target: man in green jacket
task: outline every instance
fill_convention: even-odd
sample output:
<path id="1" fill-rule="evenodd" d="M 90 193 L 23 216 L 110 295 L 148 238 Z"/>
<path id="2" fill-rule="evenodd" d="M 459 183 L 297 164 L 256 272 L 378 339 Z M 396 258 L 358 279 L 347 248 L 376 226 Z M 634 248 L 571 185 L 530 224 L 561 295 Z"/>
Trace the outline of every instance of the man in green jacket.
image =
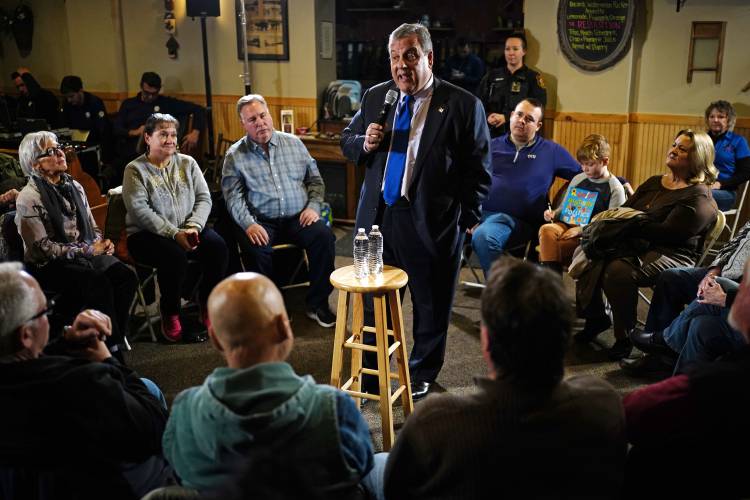
<path id="1" fill-rule="evenodd" d="M 221 487 L 241 463 L 258 461 L 259 457 L 272 456 L 305 472 L 303 481 L 323 497 L 346 488 L 354 488 L 372 467 L 373 460 L 368 428 L 352 399 L 343 392 L 326 385 L 317 385 L 310 376 L 299 377 L 285 361 L 292 349 L 293 336 L 282 296 L 270 279 L 255 273 L 239 273 L 218 284 L 209 297 L 208 308 L 211 323 L 209 338 L 228 365 L 215 369 L 200 386 L 187 389 L 175 398 L 163 441 L 165 453 L 185 486 L 205 492 Z"/>

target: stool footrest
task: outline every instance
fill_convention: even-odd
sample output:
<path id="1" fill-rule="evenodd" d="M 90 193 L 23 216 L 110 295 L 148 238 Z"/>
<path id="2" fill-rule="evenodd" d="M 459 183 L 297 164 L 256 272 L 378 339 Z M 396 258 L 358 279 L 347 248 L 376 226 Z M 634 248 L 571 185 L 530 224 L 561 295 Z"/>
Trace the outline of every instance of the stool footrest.
<path id="1" fill-rule="evenodd" d="M 360 374 L 366 374 L 375 376 L 379 376 L 379 374 L 378 370 L 371 369 L 367 368 L 361 368 L 360 370 Z M 394 379 L 398 379 L 399 377 L 398 373 L 396 372 L 389 372 L 389 377 Z"/>
<path id="2" fill-rule="evenodd" d="M 372 394 L 360 392 L 361 391 L 356 391 L 349 389 L 354 381 L 354 377 L 350 377 L 341 387 L 341 390 L 345 392 L 353 397 L 357 397 L 379 401 L 381 396 Z"/>
<path id="3" fill-rule="evenodd" d="M 344 347 L 352 349 L 357 349 L 372 352 L 377 352 L 377 346 L 369 345 L 354 341 L 355 335 L 351 335 L 344 343 Z"/>
<path id="4" fill-rule="evenodd" d="M 375 335 L 376 331 L 375 327 L 369 326 L 364 326 L 363 328 L 363 332 L 374 333 Z M 387 329 L 387 334 L 390 336 L 394 336 L 393 330 L 391 329 Z"/>
<path id="5" fill-rule="evenodd" d="M 400 385 L 393 393 L 390 402 L 392 406 L 398 398 L 399 398 L 406 388 L 406 386 L 404 385 Z"/>

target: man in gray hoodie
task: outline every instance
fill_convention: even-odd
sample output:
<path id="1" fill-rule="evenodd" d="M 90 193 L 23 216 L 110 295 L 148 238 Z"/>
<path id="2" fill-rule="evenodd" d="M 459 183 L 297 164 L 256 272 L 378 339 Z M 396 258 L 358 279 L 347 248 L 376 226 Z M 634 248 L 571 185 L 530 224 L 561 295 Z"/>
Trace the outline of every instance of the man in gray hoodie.
<path id="1" fill-rule="evenodd" d="M 373 457 L 368 428 L 350 396 L 330 386 L 316 384 L 310 376 L 299 377 L 285 361 L 292 349 L 293 336 L 282 296 L 270 279 L 255 273 L 239 273 L 220 282 L 211 293 L 208 303 L 211 326 L 208 331 L 211 342 L 226 360 L 227 366 L 215 369 L 200 386 L 187 389 L 175 399 L 163 441 L 165 455 L 176 470 L 184 485 L 204 492 L 219 489 L 243 462 L 269 455 L 305 471 L 304 481 L 319 493 L 336 492 L 356 486 L 372 467 Z"/>

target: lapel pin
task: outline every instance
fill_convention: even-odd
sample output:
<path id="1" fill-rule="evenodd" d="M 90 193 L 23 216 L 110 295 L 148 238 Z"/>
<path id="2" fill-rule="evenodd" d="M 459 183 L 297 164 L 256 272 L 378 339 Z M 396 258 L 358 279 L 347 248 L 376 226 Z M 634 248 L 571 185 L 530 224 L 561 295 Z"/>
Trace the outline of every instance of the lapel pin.
<path id="1" fill-rule="evenodd" d="M 438 108 L 438 112 L 441 113 L 443 113 L 444 109 L 442 106 Z"/>

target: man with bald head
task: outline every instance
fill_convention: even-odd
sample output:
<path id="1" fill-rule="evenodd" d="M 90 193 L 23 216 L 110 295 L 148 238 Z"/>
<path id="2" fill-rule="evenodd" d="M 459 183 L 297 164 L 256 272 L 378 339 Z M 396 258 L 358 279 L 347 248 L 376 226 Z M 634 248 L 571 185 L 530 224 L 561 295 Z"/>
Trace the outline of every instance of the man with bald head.
<path id="1" fill-rule="evenodd" d="M 332 387 L 316 384 L 310 376 L 299 377 L 286 361 L 293 346 L 293 335 L 281 293 L 267 277 L 255 273 L 240 273 L 227 278 L 215 287 L 208 300 L 208 310 L 211 322 L 208 332 L 212 343 L 225 359 L 227 366 L 214 369 L 201 386 L 191 388 L 178 395 L 174 402 L 163 440 L 165 454 L 186 486 L 205 492 L 221 487 L 242 462 L 270 454 L 283 457 L 306 473 L 306 480 L 325 494 L 356 486 L 372 467 L 373 459 L 368 428 L 350 396 Z"/>

